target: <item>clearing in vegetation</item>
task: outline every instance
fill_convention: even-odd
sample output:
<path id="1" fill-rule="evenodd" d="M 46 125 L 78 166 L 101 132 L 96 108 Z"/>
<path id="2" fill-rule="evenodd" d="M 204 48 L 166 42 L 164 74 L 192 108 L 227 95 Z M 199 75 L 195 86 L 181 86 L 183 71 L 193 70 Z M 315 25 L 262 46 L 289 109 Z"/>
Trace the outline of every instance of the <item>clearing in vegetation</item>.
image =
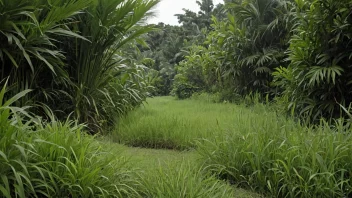
<path id="1" fill-rule="evenodd" d="M 238 106 L 227 103 L 218 104 L 210 103 L 206 100 L 180 100 L 170 97 L 158 97 L 147 100 L 147 104 L 140 108 L 132 112 L 126 117 L 120 120 L 117 128 L 113 134 L 113 139 L 118 142 L 133 146 L 137 146 L 151 148 L 163 148 L 183 150 L 188 149 L 195 148 L 197 140 L 224 135 L 226 131 L 231 130 L 235 125 L 235 117 L 232 115 L 240 115 L 247 111 L 246 107 Z"/>
<path id="2" fill-rule="evenodd" d="M 341 197 L 351 195 L 351 180 L 352 160 L 349 154 L 352 150 L 351 135 L 345 132 L 349 129 L 343 126 L 343 120 L 337 120 L 334 128 L 322 121 L 320 125 L 312 127 L 305 126 L 272 110 L 271 105 L 256 104 L 249 107 L 225 103 L 215 104 L 205 100 L 177 100 L 171 97 L 158 97 L 148 100 L 148 104 L 130 113 L 126 118 L 122 119 L 121 123 L 112 136 L 114 140 L 127 145 L 154 148 L 169 148 L 182 150 L 186 153 L 196 152 L 199 157 L 198 163 L 202 163 L 206 172 L 244 188 L 247 188 L 271 197 Z M 197 158 L 196 154 L 193 158 Z"/>

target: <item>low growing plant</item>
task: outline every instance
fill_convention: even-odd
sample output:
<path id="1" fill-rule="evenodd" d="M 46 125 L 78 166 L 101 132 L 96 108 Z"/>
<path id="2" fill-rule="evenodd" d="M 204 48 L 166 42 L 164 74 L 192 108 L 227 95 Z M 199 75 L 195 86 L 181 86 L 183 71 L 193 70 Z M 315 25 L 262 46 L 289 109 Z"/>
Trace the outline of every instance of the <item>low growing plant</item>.
<path id="1" fill-rule="evenodd" d="M 0 197 L 4 197 L 8 198 L 15 197 L 23 198 L 32 197 L 135 197 L 140 196 L 135 189 L 137 183 L 132 173 L 125 168 L 125 160 L 108 153 L 95 141 L 93 137 L 89 136 L 84 133 L 84 126 L 80 125 L 73 121 L 60 122 L 53 119 L 48 122 L 44 122 L 39 118 L 31 116 L 25 112 L 26 108 L 11 107 L 11 104 L 25 95 L 28 91 L 21 92 L 8 100 L 3 102 L 6 86 L 0 91 Z"/>
<path id="2" fill-rule="evenodd" d="M 336 121 L 335 127 L 331 127 L 326 123 L 322 121 L 319 126 L 311 127 L 306 127 L 273 112 L 264 112 L 258 113 L 254 110 L 250 113 L 235 115 L 235 126 L 225 134 L 217 137 L 199 142 L 198 147 L 199 152 L 212 172 L 217 173 L 219 177 L 229 180 L 232 183 L 245 187 L 249 187 L 257 192 L 261 192 L 271 197 L 348 197 L 352 195 L 351 181 L 352 159 L 350 154 L 352 150 L 352 138 L 349 128 L 344 127 L 344 121 L 340 120 Z"/>

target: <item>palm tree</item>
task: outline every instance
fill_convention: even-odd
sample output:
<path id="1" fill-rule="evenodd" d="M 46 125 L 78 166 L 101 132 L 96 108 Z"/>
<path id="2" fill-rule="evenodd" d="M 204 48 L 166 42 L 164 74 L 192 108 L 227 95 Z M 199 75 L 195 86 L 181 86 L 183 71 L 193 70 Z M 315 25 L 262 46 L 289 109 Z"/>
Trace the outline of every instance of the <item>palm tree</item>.
<path id="1" fill-rule="evenodd" d="M 54 79 L 58 81 L 65 77 L 64 64 L 65 55 L 63 51 L 58 48 L 59 41 L 58 37 L 73 37 L 76 39 L 86 39 L 67 28 L 66 24 L 70 23 L 73 17 L 77 15 L 92 2 L 86 0 L 68 1 L 57 1 L 50 3 L 37 0 L 30 1 L 26 0 L 2 0 L 0 3 L 0 40 L 1 44 L 0 49 L 0 76 L 2 81 L 5 78 L 9 77 L 9 85 L 15 93 L 27 89 L 33 89 L 39 87 L 40 92 L 33 92 L 37 94 L 40 93 L 45 94 L 45 90 L 54 82 Z"/>
<path id="2" fill-rule="evenodd" d="M 132 42 L 140 36 L 154 29 L 152 25 L 143 25 L 147 18 L 153 14 L 150 10 L 160 1 L 158 0 L 93 0 L 92 4 L 84 14 L 77 16 L 76 20 L 81 22 L 73 25 L 73 28 L 80 32 L 82 36 L 90 40 L 68 39 L 62 47 L 69 53 L 67 70 L 71 83 L 70 89 L 67 91 L 73 103 L 70 109 L 73 109 L 76 117 L 82 122 L 92 123 L 94 125 L 99 125 L 100 120 L 111 121 L 116 119 L 107 116 L 112 109 L 118 109 L 121 114 L 124 111 L 145 98 L 141 89 L 142 85 L 141 79 L 137 78 L 139 71 L 131 62 L 118 55 L 120 50 L 124 45 Z"/>
<path id="3" fill-rule="evenodd" d="M 227 3 L 227 8 L 230 12 L 227 32 L 228 35 L 225 40 L 224 46 L 229 47 L 228 51 L 230 52 L 229 56 L 230 60 L 226 62 L 223 66 L 224 75 L 229 76 L 233 76 L 236 86 L 236 90 L 244 94 L 254 91 L 265 92 L 269 90 L 269 84 L 271 81 L 271 73 L 274 68 L 282 65 L 285 57 L 284 51 L 287 49 L 287 45 L 284 41 L 289 31 L 283 25 L 283 18 L 288 12 L 285 1 L 275 0 L 244 0 L 233 3 Z"/>
<path id="4" fill-rule="evenodd" d="M 47 104 L 52 109 L 63 113 L 64 118 L 69 113 L 74 112 L 74 116 L 80 121 L 99 125 L 112 119 L 107 118 L 107 114 L 114 112 L 124 112 L 144 100 L 147 85 L 143 80 L 142 69 L 123 57 L 119 50 L 126 44 L 131 43 L 141 35 L 154 29 L 153 26 L 144 24 L 147 18 L 154 13 L 150 11 L 160 0 L 64 0 L 60 1 L 26 0 L 0 0 L 0 66 L 0 81 L 9 76 L 9 85 L 15 93 L 29 88 L 36 89 L 22 102 L 38 102 Z"/>

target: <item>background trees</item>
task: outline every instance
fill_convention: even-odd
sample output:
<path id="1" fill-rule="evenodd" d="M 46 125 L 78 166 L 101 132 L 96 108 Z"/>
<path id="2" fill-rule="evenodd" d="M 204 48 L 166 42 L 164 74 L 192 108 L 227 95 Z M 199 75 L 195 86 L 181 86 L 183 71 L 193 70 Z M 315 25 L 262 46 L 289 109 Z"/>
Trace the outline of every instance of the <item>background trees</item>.
<path id="1" fill-rule="evenodd" d="M 141 47 L 140 49 L 142 53 L 148 52 L 148 58 L 155 59 L 155 64 L 151 67 L 158 72 L 159 76 L 154 85 L 156 88 L 155 95 L 168 95 L 172 90 L 172 86 L 174 83 L 174 79 L 176 72 L 175 66 L 185 59 L 193 45 L 199 45 L 203 46 L 208 32 L 212 29 L 211 25 L 212 17 L 214 16 L 220 19 L 227 17 L 222 4 L 214 5 L 212 0 L 197 1 L 200 9 L 199 13 L 184 9 L 184 14 L 178 14 L 175 16 L 179 19 L 180 26 L 172 26 L 161 23 L 155 26 L 161 30 L 154 32 L 150 32 L 146 37 L 146 42 L 149 47 Z"/>
<path id="2" fill-rule="evenodd" d="M 273 0 L 239 0 L 235 1 L 226 1 L 225 8 L 227 15 L 226 19 L 220 20 L 213 18 L 211 29 L 203 43 L 197 45 L 204 47 L 201 53 L 192 53 L 196 47 L 191 48 L 189 55 L 180 63 L 175 85 L 178 86 L 182 82 L 190 86 L 200 87 L 194 82 L 201 78 L 197 75 L 190 75 L 195 71 L 191 69 L 196 67 L 203 78 L 213 79 L 211 84 L 201 86 L 201 90 L 213 92 L 219 92 L 228 100 L 233 100 L 237 97 L 242 97 L 254 92 L 269 94 L 271 98 L 276 97 L 287 111 L 303 115 L 310 120 L 316 120 L 322 117 L 328 118 L 339 117 L 345 113 L 341 106 L 348 106 L 351 102 L 351 91 L 349 87 L 351 80 L 351 6 L 351 1 L 347 0 L 338 2 L 326 0 L 309 1 Z"/>
<path id="3" fill-rule="evenodd" d="M 209 64 L 203 64 L 204 73 L 209 76 L 214 76 L 217 80 L 213 80 L 213 84 L 218 86 L 212 90 L 223 90 L 225 95 L 230 94 L 225 98 L 230 99 L 238 94 L 245 95 L 254 92 L 258 92 L 265 93 L 271 90 L 270 83 L 272 79 L 271 74 L 272 70 L 281 65 L 285 65 L 284 61 L 288 38 L 289 31 L 288 30 L 290 24 L 287 24 L 285 20 L 288 15 L 290 6 L 289 2 L 275 1 L 277 0 L 257 1 L 252 0 L 248 1 L 241 1 L 227 2 L 226 6 L 227 10 L 227 18 L 223 20 L 219 20 L 214 17 L 212 27 L 213 31 L 209 33 L 204 44 L 206 47 L 208 55 L 204 57 Z M 189 63 L 187 58 L 183 66 Z"/>
<path id="4" fill-rule="evenodd" d="M 23 104 L 46 104 L 60 117 L 64 117 L 71 112 L 82 122 L 88 122 L 93 130 L 113 121 L 110 115 L 121 115 L 142 102 L 149 94 L 160 95 L 177 94 L 180 98 L 189 97 L 196 91 L 219 92 L 224 100 L 234 100 L 255 92 L 275 98 L 288 111 L 306 116 L 313 120 L 323 117 L 338 117 L 344 113 L 340 105 L 348 107 L 351 101 L 351 91 L 348 87 L 351 83 L 351 0 L 335 1 L 327 0 L 306 1 L 298 0 L 227 0 L 224 4 L 214 5 L 212 0 L 197 1 L 200 8 L 198 13 L 189 10 L 177 15 L 181 26 L 157 24 L 157 32 L 151 25 L 141 25 L 157 1 L 131 0 L 127 1 L 115 0 L 64 1 L 51 3 L 39 1 L 15 0 L 1 0 L 0 41 L 4 44 L 0 46 L 1 79 L 9 78 L 9 88 L 15 93 L 27 89 L 34 90 L 16 103 Z M 38 109 L 39 114 L 45 115 Z"/>

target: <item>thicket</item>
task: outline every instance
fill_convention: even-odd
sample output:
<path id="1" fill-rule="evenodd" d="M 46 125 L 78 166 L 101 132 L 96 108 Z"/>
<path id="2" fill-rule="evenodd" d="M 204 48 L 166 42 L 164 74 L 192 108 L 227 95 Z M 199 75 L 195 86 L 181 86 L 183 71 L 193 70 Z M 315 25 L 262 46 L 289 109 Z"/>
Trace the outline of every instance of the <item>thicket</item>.
<path id="1" fill-rule="evenodd" d="M 151 9 L 160 1 L 156 0 L 42 0 L 0 0 L 0 84 L 2 88 L 0 94 L 0 197 L 8 197 L 142 197 L 139 183 L 136 175 L 128 170 L 124 159 L 108 152 L 107 148 L 102 146 L 92 136 L 88 136 L 86 132 L 95 133 L 102 132 L 114 123 L 116 117 L 124 114 L 142 103 L 147 96 L 150 88 L 147 76 L 148 68 L 131 59 L 124 49 L 140 41 L 138 37 L 154 29 L 152 25 L 145 25 L 145 20 L 152 14 Z"/>
<path id="2" fill-rule="evenodd" d="M 91 131 L 95 133 L 112 123 L 115 117 L 124 113 L 138 105 L 147 97 L 149 89 L 149 83 L 145 77 L 147 69 L 137 64 L 125 54 L 123 48 L 138 41 L 140 36 L 153 29 L 152 25 L 144 25 L 145 19 L 151 14 L 150 10 L 158 1 L 131 0 L 127 1 L 117 0 L 66 0 L 62 1 L 24 0 L 0 0 L 0 43 L 0 73 L 3 86 L 4 79 L 8 78 L 8 85 L 10 92 L 15 93 L 32 88 L 30 93 L 17 102 L 17 106 L 25 105 L 40 106 L 46 105 L 61 119 L 66 119 L 67 115 L 73 112 L 72 118 L 87 124 Z M 37 108 L 37 114 L 44 116 L 42 108 Z"/>
<path id="3" fill-rule="evenodd" d="M 286 112 L 292 112 L 312 121 L 318 121 L 321 117 L 328 118 L 336 118 L 347 115 L 340 105 L 348 107 L 351 101 L 351 90 L 349 89 L 351 81 L 351 61 L 352 57 L 351 34 L 352 14 L 351 16 L 352 1 L 348 0 L 337 1 L 327 0 L 310 0 L 306 1 L 298 0 L 240 0 L 236 1 L 226 1 L 225 6 L 227 17 L 221 21 L 214 17 L 204 43 L 195 43 L 189 50 L 183 61 L 178 64 L 176 76 L 174 80 L 174 92 L 178 98 L 190 97 L 192 93 L 200 90 L 212 93 L 220 93 L 223 99 L 233 101 L 252 93 L 259 93 L 263 95 L 268 95 L 271 99 L 275 98 Z"/>

